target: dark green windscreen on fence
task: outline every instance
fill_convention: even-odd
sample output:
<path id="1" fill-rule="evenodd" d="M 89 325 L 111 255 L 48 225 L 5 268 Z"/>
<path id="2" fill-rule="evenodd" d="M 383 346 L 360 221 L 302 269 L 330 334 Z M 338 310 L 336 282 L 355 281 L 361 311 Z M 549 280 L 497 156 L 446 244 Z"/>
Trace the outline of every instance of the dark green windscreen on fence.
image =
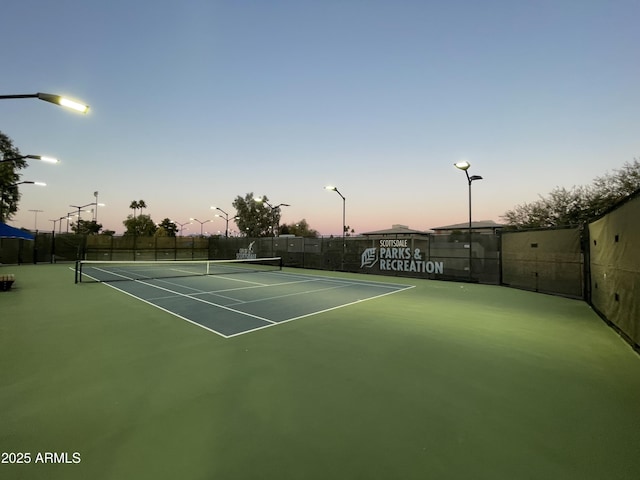
<path id="1" fill-rule="evenodd" d="M 541 292 L 558 294 L 581 298 L 583 294 L 583 256 L 581 250 L 581 234 L 578 228 L 567 229 L 503 232 L 502 237 L 502 282 L 506 285 Z"/>
<path id="2" fill-rule="evenodd" d="M 46 263 L 58 261 L 75 261 L 84 248 L 85 241 L 85 237 L 81 235 L 61 233 L 62 234 L 55 234 L 48 232 L 36 231 L 32 233 L 34 240 L 28 240 L 12 238 L 0 238 L 0 264 Z"/>
<path id="3" fill-rule="evenodd" d="M 209 239 L 202 237 L 148 237 L 128 235 L 120 236 L 91 235 L 87 237 L 87 244 L 83 259 L 88 260 L 113 261 L 158 260 L 209 260 Z"/>
<path id="4" fill-rule="evenodd" d="M 635 344 L 640 345 L 640 296 L 638 292 L 640 288 L 640 222 L 640 194 L 637 194 L 626 202 L 600 219 L 589 225 L 589 237 L 591 269 L 591 302 L 595 309 L 627 335 Z"/>
<path id="5" fill-rule="evenodd" d="M 500 239 L 496 234 L 473 233 L 470 254 L 468 234 L 459 234 L 378 236 L 315 238 L 290 237 L 286 236 L 254 238 L 240 237 L 126 237 L 88 236 L 83 260 L 161 260 L 230 259 L 250 256 L 259 257 L 282 257 L 285 266 L 384 275 L 447 280 L 456 280 L 498 284 L 500 273 Z"/>

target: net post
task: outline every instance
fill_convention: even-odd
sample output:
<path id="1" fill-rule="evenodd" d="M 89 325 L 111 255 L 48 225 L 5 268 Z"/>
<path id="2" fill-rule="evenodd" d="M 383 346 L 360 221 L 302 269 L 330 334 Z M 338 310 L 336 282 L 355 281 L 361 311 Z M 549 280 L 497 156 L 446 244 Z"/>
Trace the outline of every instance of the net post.
<path id="1" fill-rule="evenodd" d="M 75 265 L 75 282 L 73 283 L 77 284 L 80 280 L 80 267 L 80 260 L 76 260 Z"/>
<path id="2" fill-rule="evenodd" d="M 283 257 L 279 257 L 279 270 L 282 270 L 283 266 Z"/>

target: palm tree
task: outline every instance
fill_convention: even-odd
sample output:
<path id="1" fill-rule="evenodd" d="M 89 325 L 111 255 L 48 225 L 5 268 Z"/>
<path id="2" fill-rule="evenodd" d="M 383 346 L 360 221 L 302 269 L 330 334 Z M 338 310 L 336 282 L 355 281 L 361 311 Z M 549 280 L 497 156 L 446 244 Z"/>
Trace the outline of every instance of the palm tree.
<path id="1" fill-rule="evenodd" d="M 147 208 L 147 206 L 144 200 L 139 200 L 137 203 L 138 210 L 139 208 L 142 214 L 142 209 Z"/>
<path id="2" fill-rule="evenodd" d="M 140 202 L 133 200 L 135 201 L 132 201 L 129 207 L 131 210 L 132 208 L 134 212 L 133 216 L 134 220 L 136 217 L 136 210 L 141 207 L 139 203 Z M 146 208 L 146 205 L 145 206 Z"/>

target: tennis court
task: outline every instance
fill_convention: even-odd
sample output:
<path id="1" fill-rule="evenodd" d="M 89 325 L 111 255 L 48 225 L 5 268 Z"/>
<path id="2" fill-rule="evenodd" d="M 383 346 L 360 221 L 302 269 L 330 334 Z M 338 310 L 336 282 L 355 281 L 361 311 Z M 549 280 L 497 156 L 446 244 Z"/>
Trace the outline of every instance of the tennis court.
<path id="1" fill-rule="evenodd" d="M 274 271 L 74 284 L 73 264 L 0 266 L 17 278 L 11 292 L 0 292 L 0 450 L 9 462 L 29 452 L 31 463 L 0 463 L 0 478 L 37 480 L 182 479 L 268 480 L 437 479 L 637 480 L 640 469 L 640 356 L 583 301 L 495 286 L 284 268 Z M 177 317 L 178 304 L 191 312 L 201 304 L 206 316 L 227 317 L 229 308 L 243 312 L 226 318 L 232 323 L 254 314 L 272 320 L 274 328 L 223 331 L 219 336 Z M 36 462 L 37 454 L 56 453 L 57 464 Z"/>
<path id="2" fill-rule="evenodd" d="M 402 291 L 414 287 L 374 281 L 343 279 L 299 273 L 283 273 L 280 258 L 245 261 L 136 262 L 104 262 L 90 261 L 77 263 L 77 281 L 82 279 L 103 282 L 116 289 L 210 331 L 227 338 L 250 332 L 372 299 Z"/>

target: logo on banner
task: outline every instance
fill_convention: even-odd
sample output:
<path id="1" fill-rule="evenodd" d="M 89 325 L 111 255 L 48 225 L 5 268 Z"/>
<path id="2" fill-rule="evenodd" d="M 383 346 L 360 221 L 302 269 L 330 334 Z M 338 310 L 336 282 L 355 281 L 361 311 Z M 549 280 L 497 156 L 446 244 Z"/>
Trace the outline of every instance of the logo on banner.
<path id="1" fill-rule="evenodd" d="M 248 248 L 240 248 L 236 255 L 236 259 L 256 259 L 256 253 L 253 251 L 253 247 L 255 243 L 255 241 L 253 241 L 249 244 Z"/>

